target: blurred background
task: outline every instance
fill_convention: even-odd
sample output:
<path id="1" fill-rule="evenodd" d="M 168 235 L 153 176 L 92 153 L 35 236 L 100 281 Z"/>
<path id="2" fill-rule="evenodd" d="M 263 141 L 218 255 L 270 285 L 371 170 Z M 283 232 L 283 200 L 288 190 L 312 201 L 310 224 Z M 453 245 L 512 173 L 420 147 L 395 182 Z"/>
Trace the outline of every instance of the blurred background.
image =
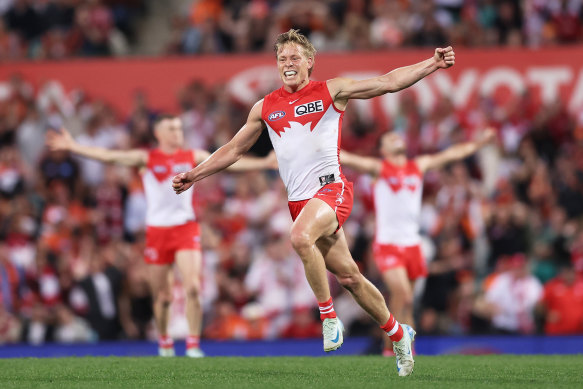
<path id="1" fill-rule="evenodd" d="M 346 112 L 342 135 L 343 148 L 365 155 L 377 155 L 377 140 L 390 129 L 406 136 L 409 157 L 436 152 L 458 142 L 470 140 L 487 125 L 498 131 L 498 141 L 473 157 L 426 175 L 421 225 L 430 275 L 416 292 L 416 330 L 422 335 L 533 334 L 583 334 L 583 18 L 582 0 L 328 0 L 324 1 L 224 0 L 0 0 L 0 343 L 90 342 L 127 339 L 156 340 L 143 256 L 145 199 L 138 172 L 45 150 L 45 133 L 63 125 L 83 144 L 124 149 L 154 146 L 151 124 L 159 112 L 176 112 L 183 120 L 187 147 L 214 150 L 229 140 L 244 122 L 252 104 L 280 85 L 271 47 L 277 34 L 295 27 L 308 36 L 318 50 L 313 78 L 323 80 L 337 76 L 364 78 L 431 57 L 435 47 L 454 46 L 457 66 L 433 75 L 405 91 L 366 101 L 353 101 Z M 290 220 L 284 188 L 276 171 L 244 174 L 217 174 L 197 185 L 197 214 L 201 222 L 204 263 L 203 287 L 204 339 L 237 340 L 322 337 L 317 305 L 306 282 L 301 262 L 289 243 Z M 344 170 L 355 183 L 355 207 L 345 227 L 353 255 L 363 273 L 387 294 L 371 257 L 374 220 L 369 177 Z M 336 308 L 351 336 L 372 338 L 370 352 L 380 352 L 380 330 L 333 280 L 332 285 Z M 188 335 L 180 279 L 176 277 L 170 334 L 178 339 Z M 272 148 L 265 133 L 251 152 L 263 156 Z M 492 288 L 498 275 L 510 275 L 511 282 Z M 109 287 L 96 287 L 98 278 Z"/>

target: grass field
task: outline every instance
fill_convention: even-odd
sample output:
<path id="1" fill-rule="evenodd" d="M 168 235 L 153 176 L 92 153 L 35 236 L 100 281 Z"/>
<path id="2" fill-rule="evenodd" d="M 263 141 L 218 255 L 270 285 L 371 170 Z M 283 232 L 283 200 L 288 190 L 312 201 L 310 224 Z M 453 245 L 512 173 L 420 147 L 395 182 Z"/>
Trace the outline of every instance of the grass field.
<path id="1" fill-rule="evenodd" d="M 97 357 L 47 359 L 0 359 L 0 388 L 21 388 L 68 387 L 99 388 L 108 387 L 131 388 L 139 387 L 182 388 L 192 387 L 201 388 L 345 388 L 357 389 L 372 388 L 495 388 L 522 387 L 570 388 L 583 387 L 583 356 L 518 356 L 497 355 L 493 356 L 417 356 L 414 374 L 405 378 L 397 376 L 394 359 L 373 356 L 351 357 L 322 357 L 318 358 L 300 357 L 234 358 L 217 357 L 201 359 L 139 357 L 141 358 Z"/>

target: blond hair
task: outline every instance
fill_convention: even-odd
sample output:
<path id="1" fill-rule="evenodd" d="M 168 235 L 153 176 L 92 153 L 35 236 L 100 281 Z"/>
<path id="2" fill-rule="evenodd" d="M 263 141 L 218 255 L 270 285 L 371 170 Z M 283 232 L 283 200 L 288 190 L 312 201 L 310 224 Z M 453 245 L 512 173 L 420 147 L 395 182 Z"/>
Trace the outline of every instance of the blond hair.
<path id="1" fill-rule="evenodd" d="M 305 56 L 314 60 L 315 60 L 316 49 L 314 47 L 307 37 L 299 32 L 299 30 L 290 29 L 290 30 L 284 33 L 279 34 L 274 45 L 274 51 L 277 59 L 278 52 L 284 45 L 290 43 L 299 45 L 302 49 Z M 314 66 L 309 69 L 309 76 L 312 73 Z"/>

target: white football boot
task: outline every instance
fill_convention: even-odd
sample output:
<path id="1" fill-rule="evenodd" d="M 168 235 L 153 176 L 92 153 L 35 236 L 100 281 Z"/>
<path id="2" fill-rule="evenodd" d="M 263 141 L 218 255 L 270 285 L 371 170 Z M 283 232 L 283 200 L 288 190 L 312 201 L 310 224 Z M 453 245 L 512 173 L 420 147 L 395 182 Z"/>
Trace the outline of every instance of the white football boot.
<path id="1" fill-rule="evenodd" d="M 201 358 L 205 356 L 204 352 L 199 348 L 197 347 L 186 348 L 186 356 L 192 358 Z"/>
<path id="2" fill-rule="evenodd" d="M 172 339 L 168 337 L 164 338 L 166 339 L 159 339 L 158 342 L 158 355 L 162 357 L 175 357 L 174 343 Z"/>
<path id="3" fill-rule="evenodd" d="M 336 318 L 331 319 L 329 318 L 325 318 L 322 324 L 323 336 L 323 343 L 324 351 L 328 352 L 333 351 L 341 347 L 343 343 L 343 335 L 344 327 L 340 319 Z"/>
<path id="4" fill-rule="evenodd" d="M 399 376 L 406 376 L 410 375 L 413 371 L 414 365 L 414 361 L 412 353 L 412 343 L 414 340 L 416 332 L 408 325 L 404 324 L 401 324 L 404 333 L 402 339 L 397 342 L 393 342 L 393 351 L 395 352 L 397 368 Z"/>
<path id="5" fill-rule="evenodd" d="M 160 357 L 173 357 L 175 356 L 175 352 L 174 347 L 159 347 L 158 351 L 160 352 L 158 353 Z"/>

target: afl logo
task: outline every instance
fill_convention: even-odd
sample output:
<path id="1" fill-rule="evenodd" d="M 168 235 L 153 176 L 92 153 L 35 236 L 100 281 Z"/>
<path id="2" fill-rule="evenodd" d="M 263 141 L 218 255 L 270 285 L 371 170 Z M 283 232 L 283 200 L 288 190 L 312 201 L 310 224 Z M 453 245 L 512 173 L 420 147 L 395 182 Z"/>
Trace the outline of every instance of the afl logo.
<path id="1" fill-rule="evenodd" d="M 278 120 L 282 118 L 287 114 L 283 111 L 277 111 L 270 114 L 269 113 L 268 120 L 273 121 L 274 121 Z"/>

